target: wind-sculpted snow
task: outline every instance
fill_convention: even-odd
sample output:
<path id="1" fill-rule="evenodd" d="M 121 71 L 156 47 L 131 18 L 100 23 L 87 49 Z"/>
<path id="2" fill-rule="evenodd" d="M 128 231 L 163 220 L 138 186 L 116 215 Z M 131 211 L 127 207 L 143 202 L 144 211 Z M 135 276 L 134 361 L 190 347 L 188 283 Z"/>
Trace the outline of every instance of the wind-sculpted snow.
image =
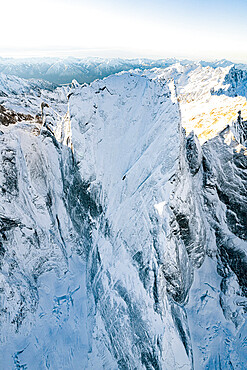
<path id="1" fill-rule="evenodd" d="M 62 87 L 52 91 L 34 89 L 35 93 L 29 94 L 18 87 L 2 99 L 2 121 L 13 115 L 16 119 L 0 126 L 0 297 L 1 353 L 0 362 L 5 368 L 46 369 L 245 369 L 246 358 L 246 147 L 238 142 L 232 125 L 219 134 L 223 126 L 216 122 L 212 130 L 214 138 L 201 145 L 206 140 L 192 132 L 186 137 L 182 122 L 188 133 L 193 127 L 193 120 L 186 124 L 186 109 L 203 110 L 216 99 L 227 105 L 236 98 L 242 109 L 243 98 L 212 94 L 212 89 L 219 92 L 231 67 L 214 69 L 191 64 L 186 66 L 176 64 L 166 69 L 146 72 L 126 72 L 80 86 L 75 80 L 70 87 Z M 203 135 L 209 126 L 205 115 L 201 123 Z M 43 120 L 36 118 L 44 102 Z M 25 99 L 25 111 L 21 99 Z M 199 128 L 194 124 L 195 133 Z"/>

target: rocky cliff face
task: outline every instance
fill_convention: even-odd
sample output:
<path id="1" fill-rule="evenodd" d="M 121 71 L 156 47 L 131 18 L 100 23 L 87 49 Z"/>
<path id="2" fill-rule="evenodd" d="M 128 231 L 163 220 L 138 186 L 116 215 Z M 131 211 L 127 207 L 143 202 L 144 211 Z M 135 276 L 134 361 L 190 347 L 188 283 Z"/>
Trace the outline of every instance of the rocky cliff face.
<path id="1" fill-rule="evenodd" d="M 246 327 L 245 323 L 246 317 L 246 234 L 246 156 L 243 149 L 239 154 L 236 150 L 235 142 L 229 145 L 225 142 L 231 131 L 227 129 L 223 134 L 205 143 L 202 147 L 203 157 L 201 167 L 193 179 L 197 189 L 201 188 L 200 201 L 203 211 L 206 229 L 205 250 L 205 260 L 203 264 L 195 273 L 194 281 L 189 294 L 189 301 L 186 307 L 191 335 L 192 338 L 195 368 L 244 368 L 246 355 L 245 350 Z"/>
<path id="2" fill-rule="evenodd" d="M 124 73 L 87 85 L 42 92 L 42 97 L 49 105 L 46 110 L 47 124 L 43 128 L 34 113 L 42 99 L 36 95 L 30 102 L 25 95 L 27 118 L 10 125 L 1 126 L 0 141 L 1 165 L 0 233 L 1 293 L 1 362 L 7 368 L 72 369 L 169 369 L 244 368 L 246 332 L 246 157 L 243 145 L 239 151 L 230 128 L 202 145 L 192 131 L 187 139 L 181 121 L 179 90 L 169 78 L 156 78 L 156 71 L 154 76 Z M 3 97 L 2 104 L 23 114 L 19 96 Z M 191 67 L 180 72 L 180 81 L 186 81 L 186 73 L 191 73 Z M 64 97 L 69 93 L 68 103 Z"/>

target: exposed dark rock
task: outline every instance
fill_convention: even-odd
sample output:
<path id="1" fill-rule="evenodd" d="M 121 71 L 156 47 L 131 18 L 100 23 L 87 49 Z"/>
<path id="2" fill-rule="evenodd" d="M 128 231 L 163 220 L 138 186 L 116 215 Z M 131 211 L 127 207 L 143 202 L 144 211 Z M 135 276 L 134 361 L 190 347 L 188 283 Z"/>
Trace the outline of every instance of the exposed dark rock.
<path id="1" fill-rule="evenodd" d="M 194 133 L 193 131 L 192 131 L 187 138 L 186 143 L 186 154 L 190 170 L 192 175 L 195 175 L 199 170 L 202 160 L 202 152 L 200 144 L 198 139 Z"/>
<path id="2" fill-rule="evenodd" d="M 8 126 L 11 124 L 16 124 L 17 122 L 24 121 L 29 121 L 33 120 L 33 117 L 31 115 L 27 114 L 18 113 L 13 111 L 6 108 L 2 105 L 0 105 L 0 125 Z"/>

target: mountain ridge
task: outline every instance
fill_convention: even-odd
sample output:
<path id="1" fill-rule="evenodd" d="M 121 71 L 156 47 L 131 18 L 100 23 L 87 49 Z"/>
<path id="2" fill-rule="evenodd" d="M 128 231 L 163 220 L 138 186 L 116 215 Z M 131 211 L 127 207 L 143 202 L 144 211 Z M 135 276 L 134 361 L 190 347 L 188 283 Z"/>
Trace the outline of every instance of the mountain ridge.
<path id="1" fill-rule="evenodd" d="M 89 83 L 98 78 L 102 78 L 123 71 L 139 68 L 143 70 L 145 69 L 158 68 L 165 68 L 178 62 L 184 65 L 196 63 L 195 62 L 187 59 L 179 59 L 171 58 L 154 60 L 156 59 L 139 58 L 137 59 L 105 58 L 80 58 L 68 57 L 66 58 L 30 58 L 28 59 L 0 58 L 0 72 L 10 75 L 15 75 L 18 77 L 30 79 L 31 78 L 39 79 L 40 78 L 56 84 L 70 83 L 74 79 L 78 80 L 79 83 Z M 221 61 L 209 62 L 202 61 L 196 62 L 203 66 L 210 66 L 214 68 L 221 67 L 227 67 L 233 65 L 242 70 L 247 70 L 246 64 L 234 63 L 222 59 Z"/>

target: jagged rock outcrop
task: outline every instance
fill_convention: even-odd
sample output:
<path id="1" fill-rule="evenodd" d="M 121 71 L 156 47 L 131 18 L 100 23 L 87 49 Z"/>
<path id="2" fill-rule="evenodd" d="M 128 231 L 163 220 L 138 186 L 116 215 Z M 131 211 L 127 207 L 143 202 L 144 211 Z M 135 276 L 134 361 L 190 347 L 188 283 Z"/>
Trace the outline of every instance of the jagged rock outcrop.
<path id="1" fill-rule="evenodd" d="M 246 274 L 247 270 L 246 259 L 246 250 L 247 246 L 245 233 L 246 225 L 246 156 L 243 150 L 239 153 L 236 149 L 236 142 L 229 142 L 228 136 L 231 135 L 231 129 L 226 129 L 222 134 L 207 142 L 202 147 L 202 165 L 199 171 L 193 179 L 196 183 L 197 189 L 201 189 L 200 201 L 204 217 L 206 237 L 205 250 L 206 254 L 205 261 L 199 270 L 195 271 L 195 277 L 190 293 L 189 303 L 186 308 L 192 340 L 195 368 L 223 368 L 227 369 L 236 368 L 244 369 L 246 356 L 245 345 L 246 327 L 245 323 L 246 307 Z"/>
<path id="2" fill-rule="evenodd" d="M 237 68 L 233 66 L 228 70 L 230 71 L 226 74 L 223 85 L 224 84 L 225 86 L 216 91 L 212 90 L 212 93 L 218 95 L 222 94 L 227 95 L 233 97 L 242 96 L 247 97 L 247 71 L 242 70 Z"/>

